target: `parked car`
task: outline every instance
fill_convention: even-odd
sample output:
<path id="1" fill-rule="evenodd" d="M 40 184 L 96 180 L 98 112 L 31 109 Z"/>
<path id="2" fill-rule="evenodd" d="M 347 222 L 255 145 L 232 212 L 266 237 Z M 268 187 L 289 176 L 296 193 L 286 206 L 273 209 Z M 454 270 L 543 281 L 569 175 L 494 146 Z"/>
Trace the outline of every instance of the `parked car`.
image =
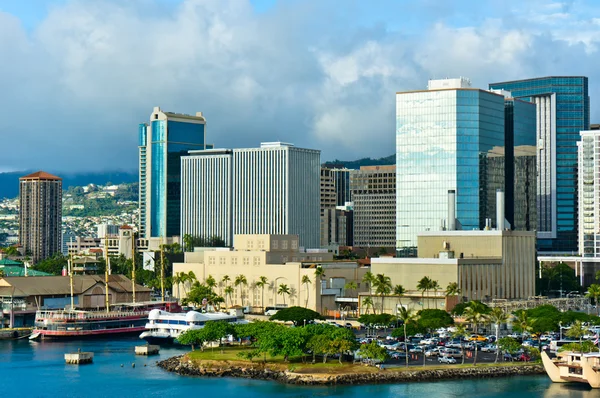
<path id="1" fill-rule="evenodd" d="M 412 353 L 423 353 L 423 348 L 419 346 L 414 346 L 414 347 L 409 349 L 409 352 Z"/>
<path id="2" fill-rule="evenodd" d="M 531 360 L 531 358 L 528 354 L 524 353 L 522 353 L 514 358 L 514 360 L 518 361 L 522 361 L 527 362 Z"/>
<path id="3" fill-rule="evenodd" d="M 468 341 L 484 342 L 488 340 L 483 336 L 475 334 L 472 334 L 468 339 Z"/>
<path id="4" fill-rule="evenodd" d="M 382 347 L 386 348 L 388 350 L 396 350 L 400 349 L 403 345 L 402 343 L 398 342 L 394 342 L 392 343 L 388 343 L 382 344 Z"/>
<path id="5" fill-rule="evenodd" d="M 448 348 L 446 348 L 441 351 L 440 350 L 440 355 L 453 357 L 454 358 L 461 358 L 463 354 L 460 349 Z"/>
<path id="6" fill-rule="evenodd" d="M 391 358 L 395 360 L 405 360 L 407 356 L 407 354 L 402 352 L 392 352 L 390 355 Z"/>
<path id="7" fill-rule="evenodd" d="M 446 356 L 442 356 L 438 357 L 438 361 L 439 363 L 456 364 L 457 362 L 457 361 L 454 357 L 448 356 L 444 355 Z"/>
<path id="8" fill-rule="evenodd" d="M 344 326 L 349 329 L 353 329 L 354 326 L 349 322 L 346 322 Z"/>
<path id="9" fill-rule="evenodd" d="M 495 353 L 497 349 L 497 348 L 495 344 L 488 344 L 484 346 L 481 349 L 482 352 L 488 352 Z"/>
<path id="10" fill-rule="evenodd" d="M 506 352 L 503 355 L 503 359 L 505 362 L 509 361 L 513 361 L 516 359 L 510 353 Z"/>
<path id="11" fill-rule="evenodd" d="M 430 349 L 424 352 L 426 357 L 431 357 L 440 355 L 440 348 L 436 348 L 438 347 Z"/>

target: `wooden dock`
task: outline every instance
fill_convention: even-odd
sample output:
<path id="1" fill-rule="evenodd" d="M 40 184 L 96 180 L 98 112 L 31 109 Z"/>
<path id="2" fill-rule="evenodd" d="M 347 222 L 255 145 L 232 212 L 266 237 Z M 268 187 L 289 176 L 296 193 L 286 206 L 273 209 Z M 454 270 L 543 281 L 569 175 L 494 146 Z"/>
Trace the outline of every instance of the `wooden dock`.
<path id="1" fill-rule="evenodd" d="M 146 356 L 159 354 L 159 350 L 161 348 L 157 345 L 143 345 L 141 346 L 136 346 L 135 349 L 135 354 L 138 355 L 146 355 Z"/>
<path id="2" fill-rule="evenodd" d="M 94 353 L 90 352 L 77 352 L 75 353 L 66 353 L 65 356 L 65 360 L 66 364 L 74 364 L 78 365 L 83 364 L 89 364 L 93 362 Z"/>

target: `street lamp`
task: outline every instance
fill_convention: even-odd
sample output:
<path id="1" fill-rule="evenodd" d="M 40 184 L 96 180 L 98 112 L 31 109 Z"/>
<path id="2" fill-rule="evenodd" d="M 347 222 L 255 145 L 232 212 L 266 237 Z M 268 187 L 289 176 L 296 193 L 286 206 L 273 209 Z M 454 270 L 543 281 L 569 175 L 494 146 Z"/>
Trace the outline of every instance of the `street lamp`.
<path id="1" fill-rule="evenodd" d="M 562 323 L 563 322 L 559 321 L 560 335 L 559 341 L 560 340 L 562 340 Z"/>

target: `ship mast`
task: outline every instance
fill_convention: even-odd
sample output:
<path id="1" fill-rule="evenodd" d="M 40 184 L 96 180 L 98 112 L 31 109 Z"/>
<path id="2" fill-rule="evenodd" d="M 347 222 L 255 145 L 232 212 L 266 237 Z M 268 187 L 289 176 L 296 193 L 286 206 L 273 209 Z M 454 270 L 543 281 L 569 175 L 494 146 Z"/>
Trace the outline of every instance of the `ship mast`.
<path id="1" fill-rule="evenodd" d="M 105 304 L 107 314 L 110 310 L 109 297 L 109 274 L 110 260 L 108 254 L 108 238 L 106 233 L 105 235 L 105 247 L 106 253 L 105 260 L 106 258 L 105 275 Z"/>
<path id="2" fill-rule="evenodd" d="M 164 247 L 162 237 L 161 238 L 161 242 L 160 246 L 161 254 L 161 268 L 160 266 L 161 272 L 161 301 L 165 301 L 164 277 Z"/>
<path id="3" fill-rule="evenodd" d="M 135 246 L 136 242 L 135 235 L 132 230 L 131 238 L 132 240 L 132 300 L 135 305 L 136 299 L 136 288 L 135 273 L 135 269 L 136 265 L 135 260 L 136 255 Z"/>
<path id="4" fill-rule="evenodd" d="M 70 297 L 71 311 L 73 311 L 74 307 L 74 296 L 73 275 L 73 269 L 72 256 L 72 252 L 68 261 L 68 268 L 70 283 Z"/>

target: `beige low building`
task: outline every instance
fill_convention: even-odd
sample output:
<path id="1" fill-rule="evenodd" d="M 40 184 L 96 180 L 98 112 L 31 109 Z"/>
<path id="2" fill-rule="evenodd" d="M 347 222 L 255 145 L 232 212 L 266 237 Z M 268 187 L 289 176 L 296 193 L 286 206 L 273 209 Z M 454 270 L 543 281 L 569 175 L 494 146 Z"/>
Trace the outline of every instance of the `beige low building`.
<path id="1" fill-rule="evenodd" d="M 228 304 L 250 306 L 255 311 L 260 311 L 264 307 L 286 304 L 290 306 L 298 305 L 307 307 L 324 313 L 341 307 L 352 306 L 356 307 L 358 292 L 367 290 L 365 286 L 360 287 L 363 276 L 370 268 L 360 266 L 356 261 L 333 261 L 333 254 L 323 251 L 299 252 L 298 235 L 234 235 L 234 248 L 195 248 L 196 252 L 185 253 L 184 263 L 173 263 L 173 275 L 192 271 L 198 281 L 203 282 L 211 276 L 218 282 L 217 293 L 225 298 L 225 288 L 230 285 L 234 290 L 231 298 L 227 297 Z M 188 282 L 173 286 L 173 292 L 176 297 L 184 299 L 192 285 Z M 290 289 L 290 295 L 280 295 L 276 292 L 283 283 Z M 319 282 L 315 275 L 315 270 L 321 266 L 325 274 Z M 235 280 L 241 274 L 247 279 L 247 285 L 235 284 Z M 264 289 L 255 285 L 263 275 L 268 281 Z M 358 287 L 347 292 L 346 284 L 355 281 Z M 308 276 L 310 283 L 302 284 L 303 276 Z M 228 282 L 223 281 L 225 276 L 229 278 Z"/>
<path id="2" fill-rule="evenodd" d="M 372 274 L 384 274 L 390 277 L 393 285 L 402 285 L 417 304 L 423 308 L 441 308 L 447 305 L 444 291 L 450 283 L 458 283 L 461 292 L 459 296 L 465 300 L 514 299 L 527 298 L 535 295 L 535 232 L 487 230 L 483 231 L 452 231 L 424 232 L 418 235 L 418 258 L 372 258 Z M 417 285 L 424 276 L 438 282 L 441 289 L 423 294 L 417 290 Z M 392 305 L 395 300 L 387 300 L 391 307 L 384 304 L 387 312 L 395 313 L 396 307 Z"/>

